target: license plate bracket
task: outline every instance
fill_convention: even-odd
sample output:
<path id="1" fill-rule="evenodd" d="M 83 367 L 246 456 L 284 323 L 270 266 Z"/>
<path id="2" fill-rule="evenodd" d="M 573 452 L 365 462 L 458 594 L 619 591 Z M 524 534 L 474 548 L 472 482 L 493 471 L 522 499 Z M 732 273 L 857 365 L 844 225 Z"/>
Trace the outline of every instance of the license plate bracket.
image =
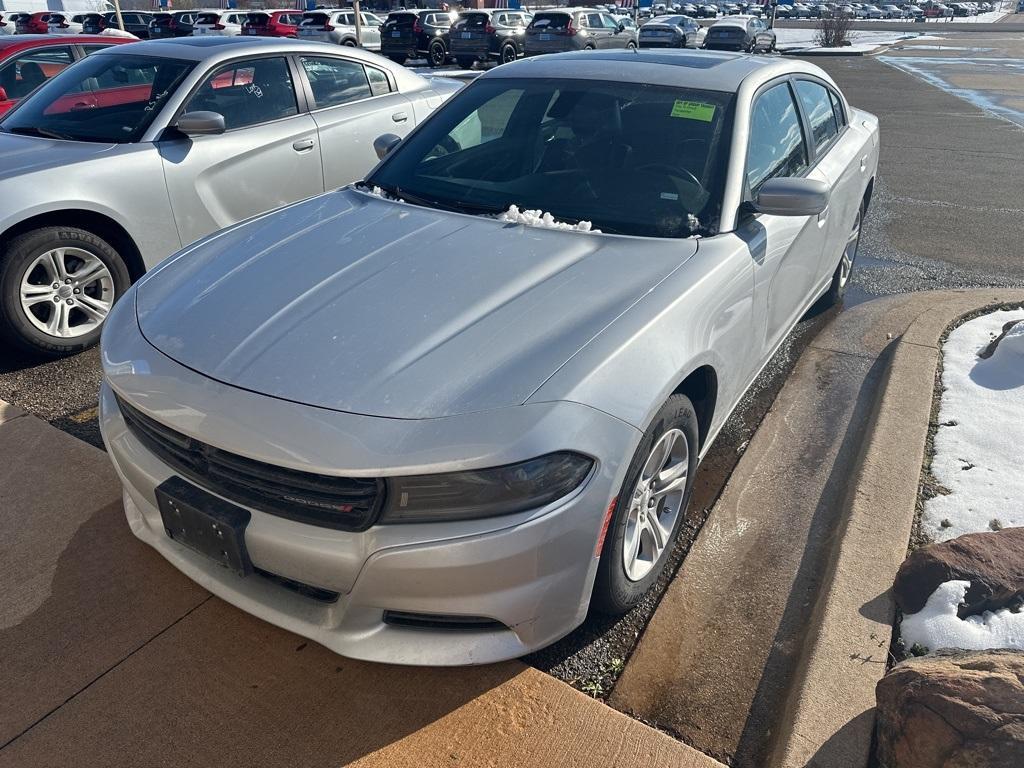
<path id="1" fill-rule="evenodd" d="M 156 487 L 155 493 L 166 534 L 173 540 L 194 551 L 209 558 L 239 575 L 248 576 L 254 571 L 245 545 L 244 532 L 251 518 L 249 511 L 215 496 L 177 476 L 173 476 Z"/>

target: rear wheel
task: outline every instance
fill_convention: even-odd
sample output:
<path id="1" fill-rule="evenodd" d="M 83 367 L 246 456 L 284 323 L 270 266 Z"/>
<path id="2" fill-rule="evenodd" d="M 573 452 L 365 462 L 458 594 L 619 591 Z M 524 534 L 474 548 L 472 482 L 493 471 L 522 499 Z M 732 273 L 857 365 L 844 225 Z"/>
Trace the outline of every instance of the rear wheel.
<path id="1" fill-rule="evenodd" d="M 601 555 L 591 603 L 597 611 L 612 615 L 626 612 L 639 602 L 663 571 L 685 513 L 697 465 L 698 445 L 698 422 L 692 403 L 683 395 L 672 395 L 659 410 L 634 453 L 618 496 Z"/>
<path id="2" fill-rule="evenodd" d="M 0 333 L 7 341 L 24 350 L 55 357 L 76 353 L 93 345 L 99 340 L 102 324 L 114 303 L 130 286 L 130 277 L 124 260 L 109 243 L 88 231 L 72 227 L 45 227 L 13 238 L 0 258 Z"/>
<path id="3" fill-rule="evenodd" d="M 499 53 L 499 59 L 500 63 L 509 63 L 515 61 L 518 57 L 517 51 L 514 45 L 508 42 L 507 44 L 503 45 Z"/>
<path id="4" fill-rule="evenodd" d="M 435 39 L 431 44 L 428 50 L 428 62 L 431 67 L 440 67 L 445 65 L 447 58 L 447 52 L 443 42 Z"/>
<path id="5" fill-rule="evenodd" d="M 595 50 L 595 46 L 591 44 L 588 44 L 584 46 L 584 50 L 588 51 L 592 51 Z"/>
<path id="6" fill-rule="evenodd" d="M 350 38 L 351 39 L 346 39 L 342 41 L 342 45 L 346 47 L 357 47 L 357 44 L 355 40 Z"/>
<path id="7" fill-rule="evenodd" d="M 847 289 L 859 246 L 864 209 L 863 204 L 858 211 L 852 230 L 849 235 L 838 265 L 833 275 L 832 282 L 825 298 L 825 303 L 830 306 L 839 303 L 843 298 Z"/>
<path id="8" fill-rule="evenodd" d="M 632 50 L 630 51 L 636 50 L 637 46 L 635 42 L 631 41 L 629 41 L 626 46 L 627 50 Z"/>

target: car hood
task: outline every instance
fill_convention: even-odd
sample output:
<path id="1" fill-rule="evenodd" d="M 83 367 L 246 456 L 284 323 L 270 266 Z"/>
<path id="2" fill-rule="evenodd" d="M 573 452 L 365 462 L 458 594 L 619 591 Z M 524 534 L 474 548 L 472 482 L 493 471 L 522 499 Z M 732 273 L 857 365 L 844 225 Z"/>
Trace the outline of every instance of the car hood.
<path id="1" fill-rule="evenodd" d="M 0 133 L 0 179 L 6 179 L 44 169 L 66 166 L 96 157 L 108 153 L 117 145 L 105 143 L 77 142 Z"/>
<path id="2" fill-rule="evenodd" d="M 149 342 L 172 359 L 215 380 L 249 390 L 305 404 L 354 413 L 401 418 L 431 418 L 522 404 L 568 359 L 696 252 L 696 241 L 635 238 L 535 228 L 390 201 L 345 188 L 268 214 L 208 238 L 164 263 L 139 284 L 136 303 L 140 328 Z"/>

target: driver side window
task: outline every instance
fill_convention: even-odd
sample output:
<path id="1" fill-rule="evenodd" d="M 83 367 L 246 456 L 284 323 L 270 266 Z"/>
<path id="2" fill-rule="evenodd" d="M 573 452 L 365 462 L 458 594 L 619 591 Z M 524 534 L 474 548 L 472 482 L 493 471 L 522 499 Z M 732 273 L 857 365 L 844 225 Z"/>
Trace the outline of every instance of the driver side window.
<path id="1" fill-rule="evenodd" d="M 226 127 L 230 130 L 264 123 L 298 114 L 296 96 L 285 58 L 265 58 L 233 63 L 214 70 L 188 101 L 183 112 L 210 111 L 224 115 Z"/>
<path id="2" fill-rule="evenodd" d="M 808 169 L 808 155 L 799 115 L 788 84 L 782 83 L 767 90 L 757 97 L 751 112 L 750 134 L 748 142 L 746 179 L 751 194 L 755 194 L 767 178 L 798 176 Z"/>

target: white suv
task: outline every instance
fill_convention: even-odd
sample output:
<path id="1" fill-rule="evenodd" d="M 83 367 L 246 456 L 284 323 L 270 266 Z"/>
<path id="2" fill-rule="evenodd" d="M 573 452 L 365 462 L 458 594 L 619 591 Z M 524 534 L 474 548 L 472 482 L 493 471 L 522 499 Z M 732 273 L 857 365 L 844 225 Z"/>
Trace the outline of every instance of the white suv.
<path id="1" fill-rule="evenodd" d="M 205 11 L 198 14 L 193 26 L 193 36 L 213 35 L 218 36 L 237 36 L 242 34 L 242 25 L 247 19 L 248 11 L 218 11 Z"/>
<path id="2" fill-rule="evenodd" d="M 304 13 L 298 32 L 299 39 L 320 41 L 355 47 L 359 45 L 368 50 L 379 51 L 381 47 L 380 28 L 384 21 L 373 13 L 361 12 L 361 31 L 360 40 L 356 38 L 355 13 L 351 10 L 318 10 Z"/>

